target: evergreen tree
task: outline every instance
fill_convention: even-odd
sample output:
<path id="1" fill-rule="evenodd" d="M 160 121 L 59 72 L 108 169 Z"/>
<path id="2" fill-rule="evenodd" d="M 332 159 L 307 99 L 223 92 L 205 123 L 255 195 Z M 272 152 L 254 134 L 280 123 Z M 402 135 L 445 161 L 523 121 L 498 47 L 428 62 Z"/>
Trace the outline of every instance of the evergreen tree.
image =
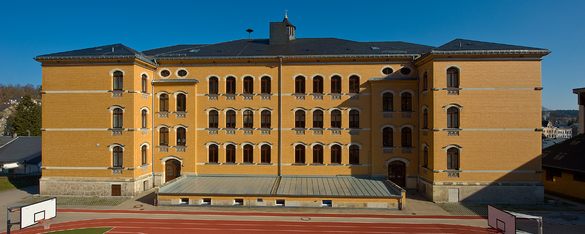
<path id="1" fill-rule="evenodd" d="M 30 136 L 41 136 L 42 118 L 42 109 L 40 105 L 34 103 L 32 99 L 29 95 L 25 95 L 17 106 L 14 113 L 8 119 L 9 125 L 12 131 L 16 133 L 20 136 L 27 136 L 28 134 L 27 130 L 31 131 L 30 132 Z"/>

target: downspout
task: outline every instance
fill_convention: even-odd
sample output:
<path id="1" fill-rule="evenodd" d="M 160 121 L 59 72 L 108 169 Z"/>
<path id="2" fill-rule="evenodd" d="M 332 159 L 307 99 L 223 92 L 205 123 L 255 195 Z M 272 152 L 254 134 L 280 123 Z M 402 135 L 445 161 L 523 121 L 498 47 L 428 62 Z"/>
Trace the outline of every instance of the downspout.
<path id="1" fill-rule="evenodd" d="M 282 66 L 283 56 L 279 56 L 279 64 L 278 77 L 279 81 L 278 86 L 278 177 L 282 176 L 282 80 L 283 82 L 282 75 Z"/>
<path id="2" fill-rule="evenodd" d="M 151 125 L 152 145 L 151 149 L 152 159 L 152 167 L 151 165 L 152 171 L 152 177 L 153 189 L 155 186 L 155 174 L 154 169 L 155 165 L 154 160 L 154 150 L 155 146 L 154 131 L 154 106 L 155 102 L 154 101 L 155 97 L 154 88 L 154 82 L 156 78 L 156 71 L 157 71 L 159 67 L 155 57 L 154 62 L 156 65 L 155 71 L 154 69 L 153 74 L 153 78 L 151 83 L 152 101 L 152 108 L 151 112 L 152 112 L 151 116 L 152 118 Z M 158 196 L 157 194 L 157 198 L 156 202 L 158 206 Z"/>
<path id="3" fill-rule="evenodd" d="M 419 129 L 417 132 L 417 144 L 421 146 L 420 137 L 421 133 L 420 128 L 420 111 L 419 113 L 420 107 L 420 97 L 421 99 L 420 90 L 420 77 L 418 74 L 418 69 L 414 63 L 411 63 L 414 69 L 417 76 L 417 93 L 419 93 L 417 99 L 417 125 L 416 125 Z M 417 175 L 416 188 L 417 192 L 419 188 L 420 164 L 420 150 L 421 149 L 417 150 L 417 166 L 416 164 L 417 171 Z M 413 55 L 413 62 L 415 58 Z"/>

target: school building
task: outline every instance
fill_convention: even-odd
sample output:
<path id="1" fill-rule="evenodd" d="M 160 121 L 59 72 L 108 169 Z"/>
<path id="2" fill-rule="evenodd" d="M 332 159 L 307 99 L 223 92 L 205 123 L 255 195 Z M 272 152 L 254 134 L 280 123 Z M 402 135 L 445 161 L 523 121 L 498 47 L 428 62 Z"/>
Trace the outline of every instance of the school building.
<path id="1" fill-rule="evenodd" d="M 359 42 L 334 38 L 297 38 L 295 26 L 286 18 L 281 22 L 271 22 L 269 39 L 244 39 L 205 45 L 178 45 L 141 51 L 117 44 L 37 56 L 43 68 L 43 176 L 40 183 L 41 195 L 131 196 L 156 186 L 159 204 L 285 206 L 313 206 L 401 208 L 405 190 L 416 189 L 435 202 L 537 202 L 543 200 L 543 185 L 541 181 L 541 58 L 551 52 L 545 49 L 458 39 L 437 47 L 397 41 Z"/>

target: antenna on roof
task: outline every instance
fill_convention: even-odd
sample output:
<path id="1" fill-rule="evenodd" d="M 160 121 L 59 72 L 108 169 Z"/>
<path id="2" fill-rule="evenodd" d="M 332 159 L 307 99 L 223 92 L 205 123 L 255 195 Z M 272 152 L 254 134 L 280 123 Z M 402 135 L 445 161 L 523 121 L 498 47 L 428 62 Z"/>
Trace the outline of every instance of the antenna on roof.
<path id="1" fill-rule="evenodd" d="M 251 39 L 251 33 L 254 31 L 252 29 L 248 29 L 246 30 L 249 34 L 249 39 Z"/>

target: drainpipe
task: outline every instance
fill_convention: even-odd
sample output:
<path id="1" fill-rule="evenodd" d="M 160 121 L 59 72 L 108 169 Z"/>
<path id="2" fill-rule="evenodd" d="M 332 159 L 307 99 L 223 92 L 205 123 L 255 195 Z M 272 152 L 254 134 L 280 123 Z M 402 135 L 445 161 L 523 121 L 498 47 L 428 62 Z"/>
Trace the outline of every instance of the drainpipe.
<path id="1" fill-rule="evenodd" d="M 282 66 L 283 56 L 279 56 L 279 64 L 278 77 L 279 81 L 278 88 L 278 177 L 282 176 L 282 80 L 283 82 L 282 75 Z"/>
<path id="2" fill-rule="evenodd" d="M 159 65 L 156 61 L 156 59 L 154 59 L 154 63 L 156 64 L 156 68 L 153 72 L 153 77 L 151 83 L 152 101 L 151 120 L 152 118 L 151 125 L 152 145 L 151 149 L 152 159 L 152 166 L 151 164 L 152 172 L 152 179 L 153 189 L 155 186 L 155 174 L 154 169 L 155 165 L 154 160 L 154 150 L 155 146 L 154 131 L 154 102 L 155 97 L 154 88 L 154 81 L 156 78 L 156 71 L 158 70 L 159 66 Z M 157 196 L 157 201 L 158 201 L 158 194 Z M 157 202 L 157 206 L 158 206 L 158 202 Z"/>
<path id="3" fill-rule="evenodd" d="M 417 112 L 417 122 L 416 126 L 420 129 L 417 132 L 417 144 L 420 145 L 420 138 L 421 133 L 420 128 L 420 97 L 421 99 L 420 90 L 420 77 L 418 74 L 418 69 L 415 65 L 414 63 L 411 63 L 414 69 L 417 76 L 417 93 L 419 93 L 418 97 L 417 98 Z M 420 166 L 419 168 L 420 162 L 420 148 L 417 153 L 417 163 L 416 167 L 417 169 L 417 173 L 416 190 L 418 191 L 419 186 Z M 415 58 L 413 55 L 413 62 Z"/>

